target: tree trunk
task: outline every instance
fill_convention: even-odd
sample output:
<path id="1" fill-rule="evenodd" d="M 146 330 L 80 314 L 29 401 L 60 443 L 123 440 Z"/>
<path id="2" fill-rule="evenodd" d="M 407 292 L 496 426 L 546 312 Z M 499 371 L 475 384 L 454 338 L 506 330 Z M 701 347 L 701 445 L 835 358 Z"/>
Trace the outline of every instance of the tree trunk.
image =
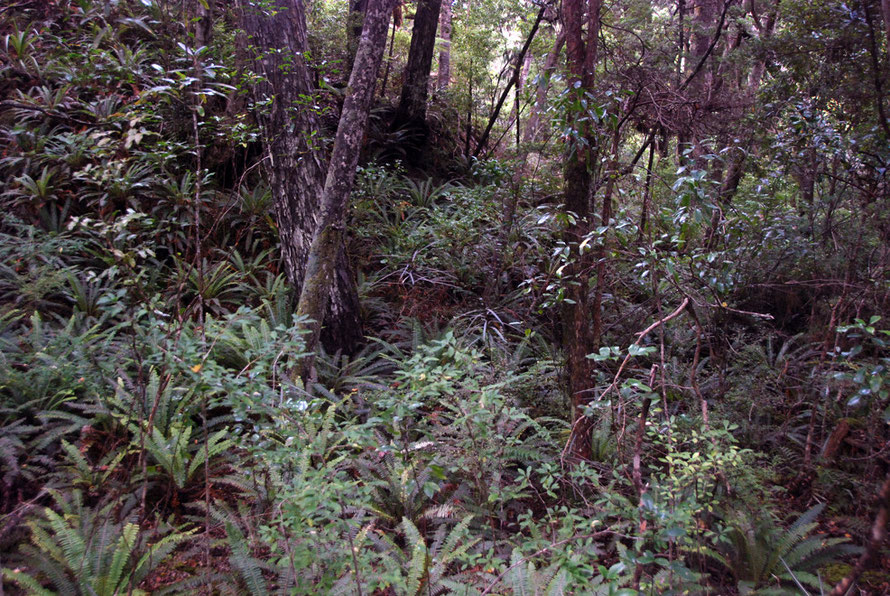
<path id="1" fill-rule="evenodd" d="M 347 81 L 351 73 L 363 27 L 364 15 L 367 9 L 367 4 L 368 0 L 350 0 L 346 26 L 347 40 L 347 53 L 345 62 L 343 66 L 343 70 L 346 76 Z"/>
<path id="2" fill-rule="evenodd" d="M 526 144 L 534 142 L 537 138 L 540 127 L 540 121 L 541 115 L 546 108 L 548 91 L 550 87 L 551 78 L 556 68 L 560 53 L 565 42 L 565 33 L 562 29 L 557 35 L 555 42 L 545 60 L 543 70 L 539 78 L 536 95 L 536 100 L 528 119 L 525 130 L 523 141 Z"/>
<path id="3" fill-rule="evenodd" d="M 858 561 L 849 574 L 835 585 L 828 596 L 841 596 L 850 593 L 850 589 L 870 563 L 879 553 L 881 547 L 887 537 L 887 528 L 890 523 L 890 473 L 887 474 L 878 497 L 878 511 L 872 526 L 870 539 Z"/>
<path id="4" fill-rule="evenodd" d="M 888 57 L 890 57 L 890 0 L 882 0 L 881 3 L 882 14 L 885 31 L 885 41 Z"/>
<path id="5" fill-rule="evenodd" d="M 653 140 L 649 147 L 648 162 L 644 187 L 643 202 L 641 212 L 638 235 L 638 241 L 642 241 L 647 232 L 649 214 L 651 197 L 651 185 L 654 162 L 654 153 L 656 142 L 654 141 L 654 129 L 650 134 L 653 138 Z"/>
<path id="6" fill-rule="evenodd" d="M 196 47 L 200 48 L 209 45 L 212 39 L 213 12 L 214 4 L 213 0 L 208 0 L 206 4 L 199 0 L 196 7 L 195 32 L 195 39 Z"/>
<path id="7" fill-rule="evenodd" d="M 400 5 L 397 5 L 393 13 L 393 25 L 391 31 L 388 51 L 384 73 L 381 84 L 380 95 L 382 101 L 386 96 L 386 89 L 393 60 L 394 40 L 396 31 L 401 25 Z"/>
<path id="8" fill-rule="evenodd" d="M 393 128 L 408 127 L 417 131 L 421 138 L 421 142 L 425 141 L 426 133 L 426 106 L 430 74 L 440 10 L 442 0 L 418 0 L 412 33 L 412 38 L 404 78 L 400 101 L 394 120 Z"/>
<path id="9" fill-rule="evenodd" d="M 573 264 L 568 268 L 573 284 L 568 288 L 567 296 L 571 301 L 563 306 L 563 343 L 567 351 L 568 384 L 573 406 L 573 426 L 568 450 L 576 458 L 585 459 L 590 457 L 592 422 L 584 413 L 584 407 L 589 401 L 592 382 L 591 362 L 586 356 L 592 350 L 589 305 L 589 251 L 587 255 L 580 253 L 579 244 L 589 228 L 591 175 L 596 149 L 596 139 L 583 112 L 572 114 L 574 134 L 570 136 L 564 176 L 565 184 L 564 189 L 566 209 L 576 214 L 576 222 L 566 230 L 565 239 L 572 248 Z M 593 84 L 599 29 L 600 0 L 589 0 L 587 19 L 588 23 L 586 44 L 584 37 L 584 3 L 580 0 L 563 0 L 564 30 L 566 34 L 567 66 L 570 73 L 568 87 L 581 95 L 591 89 Z"/>
<path id="10" fill-rule="evenodd" d="M 607 232 L 594 252 L 596 264 L 596 278 L 593 302 L 590 309 L 592 316 L 591 346 L 594 350 L 600 345 L 602 334 L 602 310 L 604 292 L 608 284 L 608 272 L 606 262 L 609 250 L 609 237 Z M 620 145 L 621 131 L 620 126 L 616 126 L 612 137 L 610 161 L 606 174 L 607 179 L 604 192 L 600 217 L 601 225 L 609 228 L 611 224 L 612 212 L 612 197 L 616 181 L 619 176 L 618 160 L 620 152 Z"/>
<path id="11" fill-rule="evenodd" d="M 318 230 L 313 239 L 308 254 L 305 278 L 297 307 L 297 315 L 307 318 L 302 327 L 308 331 L 306 338 L 306 349 L 311 352 L 317 347 L 322 317 L 326 310 L 332 289 L 339 275 L 337 268 L 337 256 L 342 252 L 348 202 L 353 185 L 362 142 L 366 129 L 378 72 L 382 60 L 389 18 L 395 0 L 369 0 L 362 34 L 343 106 L 331 159 L 322 195 Z M 301 362 L 301 376 L 306 380 L 314 362 L 310 356 Z"/>
<path id="12" fill-rule="evenodd" d="M 499 115 L 501 109 L 510 92 L 511 88 L 519 83 L 521 71 L 523 66 L 525 56 L 534 38 L 547 7 L 542 7 L 539 11 L 531 30 L 517 58 L 514 66 L 513 73 L 504 90 L 491 115 L 487 126 L 475 149 L 474 157 L 478 157 L 486 144 L 492 129 Z"/>
<path id="13" fill-rule="evenodd" d="M 438 90 L 443 91 L 448 88 L 450 81 L 451 74 L 450 67 L 450 55 L 452 24 L 452 9 L 451 0 L 442 0 L 439 30 L 440 37 L 442 41 L 441 49 L 439 55 L 437 82 Z"/>
<path id="14" fill-rule="evenodd" d="M 291 283 L 297 288 L 301 286 L 305 271 L 305 261 L 315 228 L 318 199 L 321 193 L 325 169 L 323 147 L 310 141 L 309 131 L 318 131 L 323 127 L 314 112 L 301 107 L 314 92 L 309 69 L 303 58 L 308 46 L 303 0 L 277 0 L 275 10 L 267 13 L 245 1 L 243 5 L 243 24 L 249 39 L 248 44 L 256 48 L 254 70 L 260 76 L 253 90 L 257 102 L 271 102 L 267 109 L 256 115 L 263 130 L 265 147 L 268 157 L 264 163 L 275 201 L 276 214 L 286 273 Z"/>
<path id="15" fill-rule="evenodd" d="M 314 92 L 309 68 L 302 58 L 308 47 L 303 0 L 278 0 L 274 11 L 266 12 L 248 2 L 242 2 L 242 18 L 244 29 L 257 53 L 253 58 L 253 68 L 260 77 L 252 91 L 257 102 L 269 102 L 269 107 L 256 115 L 262 129 L 267 158 L 264 162 L 264 170 L 272 190 L 285 274 L 298 295 L 304 279 L 309 248 L 315 231 L 325 169 L 323 147 L 311 140 L 310 132 L 321 130 L 321 123 L 312 111 L 303 107 Z M 349 353 L 362 338 L 356 290 L 344 254 L 338 257 L 340 274 L 330 297 L 329 324 L 325 333 L 325 346 L 332 350 L 341 349 Z"/>

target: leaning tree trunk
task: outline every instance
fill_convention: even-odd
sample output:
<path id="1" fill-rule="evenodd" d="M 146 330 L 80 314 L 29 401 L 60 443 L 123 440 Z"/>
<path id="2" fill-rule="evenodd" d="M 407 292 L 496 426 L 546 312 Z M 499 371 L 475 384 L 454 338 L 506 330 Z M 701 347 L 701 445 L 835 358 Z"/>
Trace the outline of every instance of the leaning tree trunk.
<path id="1" fill-rule="evenodd" d="M 493 110 L 490 116 L 488 124 L 481 137 L 474 153 L 474 157 L 478 157 L 485 146 L 496 121 L 512 87 L 519 84 L 522 69 L 526 55 L 538 29 L 547 7 L 542 7 L 539 11 L 529 34 L 516 59 L 513 70 L 513 73 Z"/>
<path id="2" fill-rule="evenodd" d="M 346 212 L 355 177 L 362 142 L 366 128 L 378 72 L 382 60 L 389 18 L 395 0 L 369 0 L 362 34 L 342 110 L 332 155 L 321 199 L 319 224 L 308 254 L 306 275 L 297 309 L 298 315 L 306 318 L 302 326 L 306 331 L 306 349 L 311 352 L 316 348 L 320 332 L 322 317 L 326 310 L 332 286 L 338 276 L 337 257 L 342 251 L 345 232 Z M 300 375 L 306 380 L 313 367 L 312 358 L 302 360 Z"/>
<path id="3" fill-rule="evenodd" d="M 890 525 L 890 472 L 888 472 L 878 496 L 878 511 L 873 522 L 869 540 L 860 557 L 847 576 L 840 580 L 832 589 L 828 596 L 843 596 L 850 593 L 852 587 L 871 562 L 878 556 L 879 552 L 887 537 L 888 525 Z"/>
<path id="4" fill-rule="evenodd" d="M 254 47 L 253 68 L 259 77 L 253 91 L 257 103 L 268 103 L 269 107 L 256 115 L 262 128 L 267 157 L 264 161 L 264 170 L 273 194 L 284 268 L 289 281 L 298 294 L 303 283 L 309 250 L 318 218 L 318 207 L 325 171 L 323 147 L 312 139 L 311 133 L 323 127 L 312 111 L 304 108 L 307 97 L 311 97 L 314 92 L 309 68 L 302 58 L 308 50 L 307 32 L 303 0 L 277 0 L 274 10 L 266 11 L 246 0 L 242 4 L 242 18 L 244 30 L 249 37 L 248 45 Z M 341 273 L 332 292 L 324 343 L 330 349 L 341 349 L 349 353 L 362 338 L 357 295 L 344 253 L 339 258 Z"/>
<path id="5" fill-rule="evenodd" d="M 424 141 L 426 136 L 426 107 L 430 74 L 440 10 L 442 0 L 418 0 L 407 64 L 405 68 L 404 81 L 399 105 L 395 115 L 393 127 L 398 128 L 406 126 L 417 131 Z"/>

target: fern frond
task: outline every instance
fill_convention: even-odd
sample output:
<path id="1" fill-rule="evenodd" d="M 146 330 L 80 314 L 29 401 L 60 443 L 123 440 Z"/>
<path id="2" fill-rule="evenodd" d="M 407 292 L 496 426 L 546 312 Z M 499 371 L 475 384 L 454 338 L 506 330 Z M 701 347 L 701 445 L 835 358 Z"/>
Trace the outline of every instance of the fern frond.
<path id="1" fill-rule="evenodd" d="M 84 539 L 76 529 L 71 527 L 65 519 L 50 509 L 46 507 L 44 514 L 63 554 L 63 560 L 71 569 L 77 569 L 82 566 L 85 561 L 86 543 Z"/>
<path id="2" fill-rule="evenodd" d="M 441 585 L 448 590 L 448 593 L 453 594 L 459 594 L 462 596 L 481 596 L 481 591 L 474 586 L 459 581 L 452 578 L 441 580 Z"/>
<path id="3" fill-rule="evenodd" d="M 192 536 L 196 532 L 196 528 L 183 532 L 176 532 L 168 535 L 151 545 L 135 566 L 131 574 L 133 583 L 138 584 L 146 577 L 153 567 L 165 560 L 169 555 L 179 544 Z"/>
<path id="4" fill-rule="evenodd" d="M 555 563 L 550 566 L 558 570 L 558 571 L 550 582 L 548 582 L 544 590 L 547 596 L 563 596 L 565 592 L 565 589 L 568 583 L 568 574 L 566 570 L 559 567 Z"/>
<path id="5" fill-rule="evenodd" d="M 408 518 L 403 518 L 402 525 L 408 543 L 412 548 L 412 553 L 408 571 L 406 586 L 407 586 L 407 593 L 411 596 L 415 596 L 419 593 L 422 579 L 425 577 L 428 567 L 428 551 L 424 539 L 414 524 Z"/>
<path id="6" fill-rule="evenodd" d="M 258 560 L 251 555 L 250 548 L 241 530 L 234 524 L 230 522 L 225 525 L 226 532 L 231 550 L 230 562 L 237 571 L 251 593 L 260 596 L 268 595 L 268 589 Z"/>
<path id="7" fill-rule="evenodd" d="M 814 521 L 824 508 L 824 504 L 818 504 L 807 511 L 803 514 L 783 533 L 773 549 L 767 561 L 767 570 L 778 568 L 779 558 L 785 556 L 791 549 L 808 535 L 817 525 Z"/>
<path id="8" fill-rule="evenodd" d="M 104 579 L 103 593 L 119 593 L 126 588 L 127 578 L 124 578 L 124 568 L 132 553 L 136 545 L 136 541 L 139 529 L 136 524 L 130 523 L 125 525 L 116 546 L 108 572 Z M 123 577 L 123 585 L 121 585 Z"/>
<path id="9" fill-rule="evenodd" d="M 510 562 L 511 568 L 508 574 L 510 583 L 514 594 L 520 596 L 534 596 L 534 586 L 529 576 L 534 575 L 535 569 L 531 560 L 524 564 L 524 558 L 521 552 L 518 548 L 514 548 L 512 552 Z"/>
<path id="10" fill-rule="evenodd" d="M 468 515 L 458 524 L 453 528 L 438 554 L 438 557 L 443 565 L 445 565 L 461 555 L 456 549 L 458 541 L 462 539 L 465 535 L 469 526 L 473 519 L 474 515 Z M 470 546 L 469 542 L 462 547 L 464 553 Z M 478 539 L 471 543 L 473 544 L 478 542 Z"/>
<path id="11" fill-rule="evenodd" d="M 56 596 L 56 593 L 42 587 L 40 583 L 28 574 L 6 568 L 2 568 L 2 577 L 26 590 L 30 596 Z"/>

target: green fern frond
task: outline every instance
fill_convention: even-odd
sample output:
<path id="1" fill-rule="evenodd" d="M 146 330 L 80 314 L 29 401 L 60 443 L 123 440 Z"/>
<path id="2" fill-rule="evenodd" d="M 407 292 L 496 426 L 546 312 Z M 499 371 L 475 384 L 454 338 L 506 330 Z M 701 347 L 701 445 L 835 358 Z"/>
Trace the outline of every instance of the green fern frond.
<path id="1" fill-rule="evenodd" d="M 72 527 L 67 520 L 50 509 L 46 507 L 44 514 L 52 531 L 53 536 L 61 550 L 63 557 L 63 562 L 73 569 L 77 569 L 85 563 L 86 543 L 85 539 L 78 531 L 76 527 Z"/>
<path id="2" fill-rule="evenodd" d="M 531 579 L 535 571 L 532 561 L 524 562 L 524 558 L 521 552 L 518 548 L 514 548 L 511 555 L 510 564 L 511 568 L 508 574 L 508 580 L 512 586 L 513 594 L 521 596 L 533 596 L 535 592 L 533 583 Z"/>
<path id="3" fill-rule="evenodd" d="M 783 533 L 778 541 L 772 549 L 769 557 L 767 560 L 767 569 L 771 570 L 779 567 L 779 558 L 784 556 L 796 545 L 801 541 L 813 530 L 817 527 L 815 520 L 824 508 L 824 504 L 818 504 L 807 511 L 803 514 Z"/>
<path id="4" fill-rule="evenodd" d="M 407 594 L 411 596 L 416 596 L 419 592 L 428 567 L 428 559 L 426 545 L 421 541 L 414 544 L 411 557 L 406 584 Z"/>
<path id="5" fill-rule="evenodd" d="M 36 580 L 28 574 L 6 568 L 2 568 L 2 577 L 26 590 L 30 596 L 56 596 L 56 593 L 46 589 Z"/>
<path id="6" fill-rule="evenodd" d="M 141 557 L 134 567 L 131 576 L 134 584 L 138 584 L 146 577 L 153 567 L 166 559 L 178 545 L 191 537 L 198 530 L 192 529 L 187 531 L 181 531 L 169 534 L 153 544 L 148 548 L 146 553 Z"/>
<path id="7" fill-rule="evenodd" d="M 113 553 L 112 561 L 107 573 L 99 584 L 99 588 L 96 592 L 107 593 L 119 593 L 125 589 L 128 582 L 128 578 L 124 578 L 124 567 L 129 559 L 136 545 L 137 536 L 139 529 L 136 524 L 130 523 L 125 525 Z"/>
<path id="8" fill-rule="evenodd" d="M 224 525 L 231 550 L 230 562 L 237 571 L 252 595 L 264 596 L 268 594 L 268 589 L 258 560 L 252 556 L 250 548 L 242 532 L 235 524 L 229 522 Z"/>
<path id="9" fill-rule="evenodd" d="M 447 590 L 449 594 L 459 594 L 462 596 L 481 596 L 481 591 L 473 585 L 461 582 L 452 578 L 441 580 L 441 585 Z"/>
<path id="10" fill-rule="evenodd" d="M 464 538 L 471 523 L 474 517 L 473 515 L 468 515 L 452 529 L 442 546 L 436 553 L 442 564 L 446 565 L 451 561 L 458 557 L 469 548 L 478 541 L 478 539 L 464 544 L 460 549 L 456 549 L 458 541 Z"/>

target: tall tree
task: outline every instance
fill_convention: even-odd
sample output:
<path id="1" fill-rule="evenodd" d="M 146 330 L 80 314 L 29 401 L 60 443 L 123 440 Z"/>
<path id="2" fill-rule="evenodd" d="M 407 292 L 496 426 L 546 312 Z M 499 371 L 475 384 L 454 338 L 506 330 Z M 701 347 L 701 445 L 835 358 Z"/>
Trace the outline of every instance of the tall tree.
<path id="1" fill-rule="evenodd" d="M 413 128 L 425 136 L 426 126 L 426 107 L 430 74 L 441 5 L 442 0 L 418 0 L 408 58 L 404 73 L 404 80 L 400 100 L 393 123 L 394 128 L 406 126 Z"/>
<path id="2" fill-rule="evenodd" d="M 383 56 L 389 19 L 395 0 L 369 0 L 363 30 L 340 118 L 334 146 L 321 198 L 319 223 L 307 257 L 306 274 L 297 308 L 297 314 L 309 318 L 304 327 L 307 331 L 306 347 L 310 352 L 316 348 L 320 333 L 322 319 L 336 281 L 337 258 L 342 252 L 348 202 L 354 181 L 362 142 L 365 133 L 379 69 Z M 302 376 L 306 377 L 312 366 L 311 357 L 302 362 Z"/>
<path id="3" fill-rule="evenodd" d="M 881 10 L 885 31 L 885 42 L 887 46 L 887 54 L 890 58 L 890 0 L 881 0 Z"/>
<path id="4" fill-rule="evenodd" d="M 569 390 L 572 399 L 574 420 L 569 449 L 575 457 L 589 458 L 591 423 L 583 412 L 590 395 L 592 369 L 587 354 L 592 351 L 588 290 L 589 270 L 589 258 L 580 248 L 584 235 L 589 229 L 591 210 L 591 175 L 596 149 L 596 139 L 585 110 L 579 107 L 568 115 L 571 132 L 568 140 L 564 174 L 565 209 L 575 214 L 574 223 L 566 230 L 565 239 L 572 248 L 573 263 L 569 272 L 574 279 L 567 294 L 570 300 L 563 306 L 563 344 L 567 352 Z M 582 0 L 563 0 L 563 27 L 566 37 L 566 51 L 569 89 L 578 96 L 575 106 L 587 105 L 586 96 L 593 88 L 598 45 L 601 0 L 588 0 L 587 7 Z"/>
<path id="5" fill-rule="evenodd" d="M 214 13 L 214 6 L 215 2 L 212 0 L 197 0 L 195 8 L 196 16 L 194 20 L 195 24 L 195 42 L 197 47 L 207 46 L 211 42 Z"/>
<path id="6" fill-rule="evenodd" d="M 344 65 L 344 72 L 348 74 L 352 69 L 363 27 L 363 21 L 365 12 L 367 8 L 367 0 L 349 0 L 346 31 L 347 35 L 347 48 L 346 62 Z"/>
<path id="7" fill-rule="evenodd" d="M 526 124 L 523 140 L 524 143 L 531 143 L 536 141 L 540 130 L 540 123 L 541 115 L 546 109 L 548 91 L 550 87 L 552 76 L 556 69 L 560 54 L 565 41 L 565 35 L 564 30 L 560 29 L 552 46 L 546 57 L 542 71 L 537 82 L 536 99 Z"/>
<path id="8" fill-rule="evenodd" d="M 304 59 L 308 52 L 308 40 L 303 0 L 275 0 L 274 6 L 262 8 L 259 4 L 244 0 L 241 5 L 243 26 L 254 52 L 253 67 L 259 77 L 252 91 L 257 103 L 269 105 L 256 116 L 262 128 L 267 159 L 262 162 L 272 190 L 284 266 L 289 281 L 298 293 L 304 280 L 309 249 L 316 228 L 319 201 L 326 168 L 324 150 L 312 133 L 323 129 L 320 120 L 307 101 L 315 93 L 309 68 Z M 325 343 L 330 348 L 348 350 L 362 338 L 357 295 L 345 255 L 341 255 L 335 284 L 330 297 Z"/>
<path id="9" fill-rule="evenodd" d="M 481 137 L 474 153 L 474 157 L 478 157 L 485 146 L 502 108 L 510 92 L 511 88 L 515 85 L 519 86 L 523 65 L 525 61 L 525 57 L 538 29 L 546 10 L 546 6 L 542 6 L 537 15 L 530 32 L 525 41 L 515 61 L 512 75 L 501 95 L 490 116 L 488 124 Z"/>
<path id="10" fill-rule="evenodd" d="M 452 0 L 442 0 L 439 29 L 440 38 L 442 42 L 439 57 L 437 80 L 437 86 L 439 90 L 445 90 L 449 86 L 451 74 L 450 65 L 452 22 Z"/>

